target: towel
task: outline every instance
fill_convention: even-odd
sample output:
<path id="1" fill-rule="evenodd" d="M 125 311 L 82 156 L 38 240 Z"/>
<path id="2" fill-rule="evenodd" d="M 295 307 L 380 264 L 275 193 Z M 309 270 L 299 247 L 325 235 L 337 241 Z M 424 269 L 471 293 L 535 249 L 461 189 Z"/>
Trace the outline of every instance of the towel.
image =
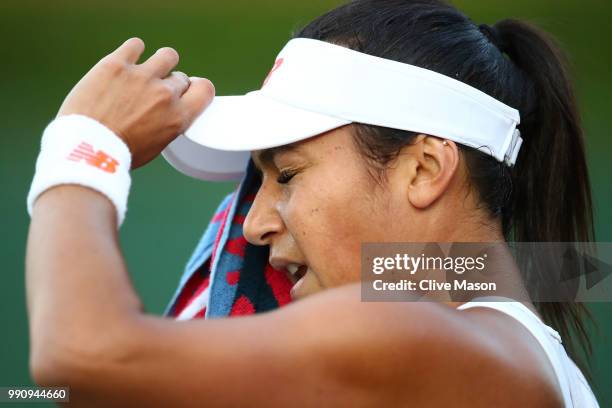
<path id="1" fill-rule="evenodd" d="M 261 184 L 261 179 L 251 160 L 248 166 L 245 175 L 237 189 L 222 200 L 188 262 L 179 281 L 179 285 L 165 311 L 164 315 L 182 320 L 197 318 L 214 318 L 247 315 L 269 311 L 285 305 L 291 302 L 290 291 L 292 284 L 285 272 L 274 269 L 268 262 L 269 246 L 256 246 L 247 242 L 243 234 L 243 223 Z"/>

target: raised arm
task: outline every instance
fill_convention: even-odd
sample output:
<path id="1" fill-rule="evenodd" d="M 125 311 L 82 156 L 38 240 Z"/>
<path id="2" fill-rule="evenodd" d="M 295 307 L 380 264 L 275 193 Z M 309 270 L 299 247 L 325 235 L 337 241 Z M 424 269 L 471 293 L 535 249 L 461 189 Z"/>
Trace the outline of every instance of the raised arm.
<path id="1" fill-rule="evenodd" d="M 26 280 L 31 342 L 30 368 L 35 381 L 42 385 L 70 385 L 72 406 L 361 406 L 440 405 L 501 406 L 509 401 L 516 406 L 527 406 L 542 397 L 550 387 L 539 373 L 533 345 L 516 343 L 516 322 L 493 319 L 490 325 L 475 324 L 471 314 L 433 303 L 391 304 L 361 302 L 359 284 L 333 289 L 270 313 L 245 318 L 183 322 L 143 314 L 141 303 L 132 286 L 118 242 L 116 208 L 106 195 L 81 185 L 67 184 L 46 189 L 33 204 L 26 259 Z M 141 65 L 135 65 L 145 46 L 139 39 L 131 39 L 93 68 L 68 96 L 58 115 L 79 114 L 90 118 L 106 126 L 130 148 L 133 168 L 152 160 L 212 100 L 213 88 L 207 80 L 192 79 L 190 84 L 182 74 L 167 75 L 179 61 L 175 51 L 163 48 Z M 510 401 L 507 394 L 521 389 Z M 506 352 L 517 352 L 509 359 Z"/>

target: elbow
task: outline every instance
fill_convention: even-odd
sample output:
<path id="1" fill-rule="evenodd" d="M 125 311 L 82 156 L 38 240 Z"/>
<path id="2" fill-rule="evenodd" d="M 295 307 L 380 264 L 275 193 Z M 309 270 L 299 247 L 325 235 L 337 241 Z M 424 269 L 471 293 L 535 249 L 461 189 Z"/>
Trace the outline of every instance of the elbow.
<path id="1" fill-rule="evenodd" d="M 123 325 L 110 329 L 100 328 L 90 335 L 81 330 L 77 335 L 73 333 L 56 333 L 38 338 L 32 337 L 29 361 L 30 374 L 34 382 L 40 386 L 70 386 L 72 390 L 77 391 L 84 387 L 89 390 L 94 390 L 98 386 L 102 386 L 108 381 L 116 377 L 132 361 L 137 350 L 135 339 L 135 327 L 127 325 Z"/>
<path id="2" fill-rule="evenodd" d="M 31 343 L 29 361 L 29 368 L 31 377 L 35 384 L 44 387 L 72 385 L 74 379 L 79 378 L 81 370 L 85 370 L 85 364 L 96 364 L 93 349 L 101 346 L 83 341 L 72 341 L 70 336 L 63 336 L 59 333 L 48 333 L 43 336 L 32 336 Z"/>
<path id="3" fill-rule="evenodd" d="M 69 381 L 69 375 L 72 371 L 69 367 L 68 360 L 65 356 L 60 356 L 57 349 L 48 348 L 44 350 L 31 350 L 29 360 L 29 367 L 30 375 L 34 383 L 41 387 L 62 386 L 66 386 Z"/>

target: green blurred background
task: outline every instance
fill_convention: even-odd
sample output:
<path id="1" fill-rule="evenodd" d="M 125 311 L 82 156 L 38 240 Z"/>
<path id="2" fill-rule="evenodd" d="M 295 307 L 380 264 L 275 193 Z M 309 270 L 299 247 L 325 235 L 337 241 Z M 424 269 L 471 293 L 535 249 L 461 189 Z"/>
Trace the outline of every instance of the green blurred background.
<path id="1" fill-rule="evenodd" d="M 286 1 L 278 0 L 182 1 L 4 1 L 0 1 L 0 94 L 0 256 L 2 260 L 0 308 L 0 386 L 32 385 L 28 372 L 28 335 L 24 294 L 24 256 L 28 222 L 25 199 L 33 173 L 41 132 L 55 114 L 65 95 L 84 73 L 103 56 L 131 36 L 143 37 L 147 45 L 146 56 L 163 46 L 173 46 L 182 55 L 179 69 L 189 74 L 209 77 L 214 82 L 219 95 L 238 94 L 258 88 L 278 52 L 293 31 L 311 19 L 341 2 L 332 0 Z M 556 35 L 571 57 L 586 130 L 589 159 L 595 200 L 597 233 L 599 241 L 612 241 L 612 185 L 610 179 L 612 144 L 608 139 L 612 124 L 609 99 L 612 95 L 612 80 L 609 76 L 612 54 L 609 40 L 612 36 L 612 2 L 605 0 L 522 0 L 504 1 L 463 0 L 453 2 L 477 23 L 492 23 L 507 17 L 525 18 L 537 23 Z M 160 314 L 173 293 L 183 267 L 219 200 L 234 187 L 231 183 L 212 184 L 190 179 L 173 170 L 161 157 L 134 173 L 127 220 L 121 231 L 121 240 L 134 283 L 150 313 Z M 612 406 L 612 353 L 608 347 L 612 331 L 612 307 L 609 302 L 591 305 L 600 330 L 593 331 L 595 391 L 602 406 Z"/>

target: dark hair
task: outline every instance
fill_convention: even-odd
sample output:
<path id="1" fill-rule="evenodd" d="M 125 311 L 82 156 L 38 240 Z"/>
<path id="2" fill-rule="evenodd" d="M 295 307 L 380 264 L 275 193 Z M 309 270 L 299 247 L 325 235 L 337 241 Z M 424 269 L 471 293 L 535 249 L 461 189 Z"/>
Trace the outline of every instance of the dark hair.
<path id="1" fill-rule="evenodd" d="M 564 55 L 546 32 L 528 23 L 511 19 L 501 21 L 492 26 L 474 24 L 469 18 L 452 6 L 440 0 L 357 0 L 341 6 L 317 18 L 294 35 L 338 44 L 361 52 L 426 68 L 466 83 L 519 110 L 521 117 L 520 128 L 524 141 L 515 166 L 511 168 L 476 149 L 460 146 L 473 185 L 483 206 L 500 219 L 507 241 L 532 242 L 588 242 L 594 240 L 591 194 L 580 118 Z M 578 346 L 590 357 L 591 349 L 584 318 L 591 315 L 584 304 L 569 302 L 536 303 L 545 322 L 559 331 L 569 355 L 588 373 L 578 356 L 571 334 L 576 334 Z M 382 170 L 416 134 L 411 132 L 361 124 L 353 124 L 355 139 L 362 153 Z M 534 277 L 524 276 L 529 282 Z"/>

